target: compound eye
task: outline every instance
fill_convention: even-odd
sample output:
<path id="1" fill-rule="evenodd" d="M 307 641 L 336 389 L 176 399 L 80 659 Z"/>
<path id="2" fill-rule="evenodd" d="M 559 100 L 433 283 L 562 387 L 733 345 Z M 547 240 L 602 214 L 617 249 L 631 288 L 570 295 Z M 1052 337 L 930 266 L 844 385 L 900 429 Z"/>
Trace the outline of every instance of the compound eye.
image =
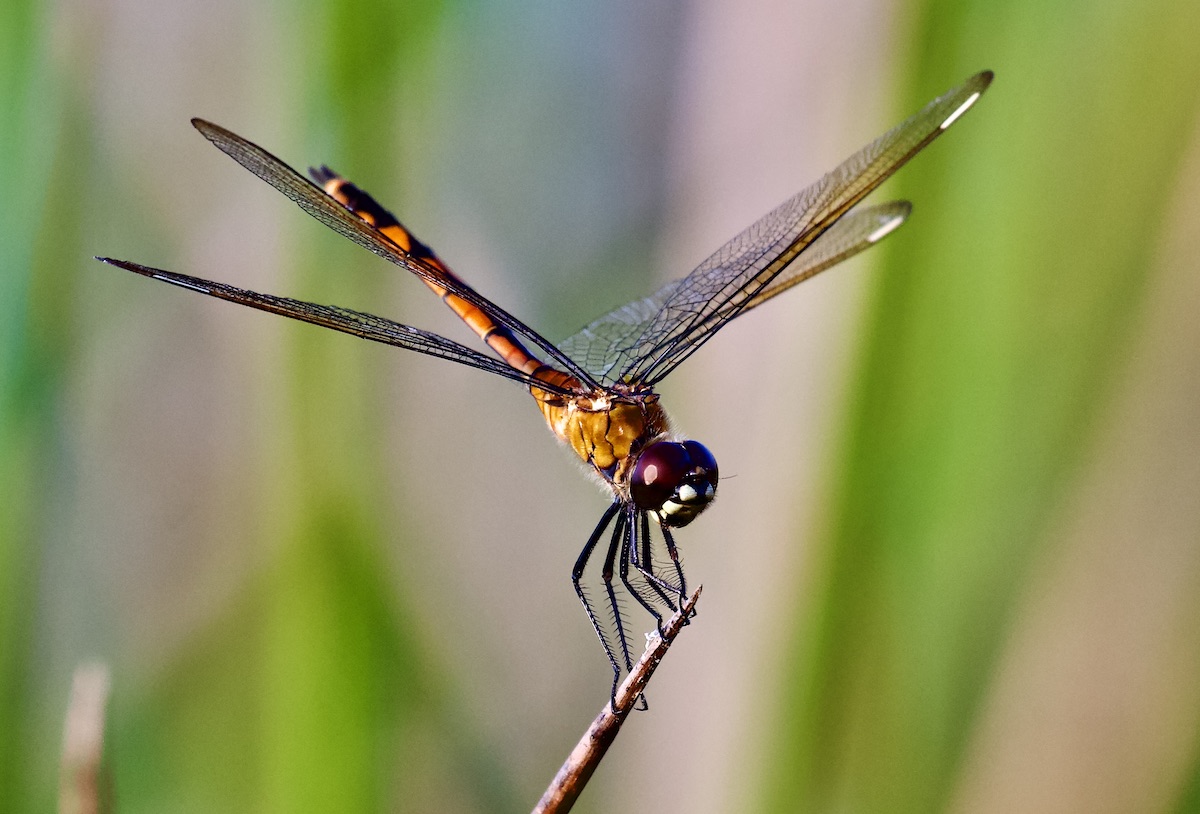
<path id="1" fill-rule="evenodd" d="M 689 440 L 682 443 L 689 455 L 691 467 L 700 470 L 706 480 L 715 490 L 718 479 L 718 466 L 714 455 L 702 444 L 693 440 Z"/>
<path id="2" fill-rule="evenodd" d="M 663 441 L 651 444 L 642 450 L 632 472 L 630 484 L 631 495 L 636 505 L 642 509 L 656 511 L 672 496 L 694 464 L 684 444 Z"/>

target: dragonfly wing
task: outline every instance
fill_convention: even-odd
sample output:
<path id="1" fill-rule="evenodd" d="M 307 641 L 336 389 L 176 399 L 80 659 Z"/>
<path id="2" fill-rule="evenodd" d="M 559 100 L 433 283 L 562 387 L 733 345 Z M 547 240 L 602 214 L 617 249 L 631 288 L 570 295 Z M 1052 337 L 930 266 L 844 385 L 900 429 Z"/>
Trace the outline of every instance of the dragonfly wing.
<path id="1" fill-rule="evenodd" d="M 153 268 L 130 262 L 99 256 L 102 262 L 197 292 L 385 344 L 453 361 L 542 389 L 568 395 L 572 393 L 530 376 L 509 366 L 501 360 L 474 350 L 437 334 L 366 313 L 336 306 L 322 305 L 255 292 L 204 279 Z"/>
<path id="2" fill-rule="evenodd" d="M 759 305 L 807 279 L 838 264 L 871 246 L 903 224 L 911 211 L 911 204 L 905 200 L 853 210 L 833 225 L 790 265 L 744 304 L 715 311 L 694 330 L 715 330 L 719 323 Z M 643 330 L 675 293 L 682 281 L 676 280 L 665 285 L 649 297 L 630 303 L 603 317 L 559 345 L 596 377 L 608 377 L 615 362 L 625 357 L 621 352 L 623 344 Z"/>
<path id="3" fill-rule="evenodd" d="M 953 123 L 977 100 L 991 82 L 992 72 L 982 72 L 927 105 L 924 109 L 857 152 L 840 166 L 757 221 L 718 250 L 686 277 L 668 284 L 650 297 L 624 306 L 595 321 L 559 346 L 580 364 L 605 380 L 655 384 L 712 336 L 715 331 L 744 310 L 786 289 L 786 285 L 771 293 L 772 282 L 856 204 Z M 792 286 L 806 277 L 800 274 L 788 278 Z"/>
<path id="4" fill-rule="evenodd" d="M 800 283 L 844 261 L 877 243 L 901 226 L 911 213 L 912 205 L 907 201 L 894 201 L 884 204 L 854 209 L 841 218 L 813 242 L 811 246 L 733 314 L 737 315 L 766 301 Z M 719 319 L 732 309 L 727 308 L 713 315 Z"/>
<path id="5" fill-rule="evenodd" d="M 266 150 L 226 129 L 201 119 L 193 119 L 192 123 L 201 134 L 226 154 L 290 199 L 307 213 L 330 228 L 379 256 L 429 282 L 448 290 L 477 307 L 493 319 L 547 352 L 554 360 L 585 381 L 595 384 L 588 374 L 538 333 L 457 278 L 449 278 L 421 258 L 410 253 L 351 212 L 298 172 Z"/>

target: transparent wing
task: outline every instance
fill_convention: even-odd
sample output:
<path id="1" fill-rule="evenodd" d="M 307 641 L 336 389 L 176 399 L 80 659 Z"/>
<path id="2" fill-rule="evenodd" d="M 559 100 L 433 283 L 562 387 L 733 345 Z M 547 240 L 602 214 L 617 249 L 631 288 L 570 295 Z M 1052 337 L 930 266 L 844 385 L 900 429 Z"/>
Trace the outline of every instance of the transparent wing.
<path id="1" fill-rule="evenodd" d="M 264 149 L 222 127 L 200 119 L 193 119 L 192 123 L 208 140 L 240 164 L 289 198 L 307 213 L 334 230 L 384 259 L 424 279 L 452 292 L 539 347 L 571 373 L 589 384 L 598 385 L 586 371 L 539 334 L 458 279 L 449 279 L 437 269 L 426 264 L 421 258 L 410 254 L 352 213 L 298 172 Z"/>
<path id="2" fill-rule="evenodd" d="M 518 371 L 502 361 L 469 348 L 440 335 L 373 315 L 335 306 L 327 306 L 254 292 L 199 278 L 105 257 L 97 257 L 103 262 L 193 291 L 346 333 L 366 339 L 456 362 L 546 390 L 566 395 L 573 393 Z"/>
<path id="3" fill-rule="evenodd" d="M 723 322 L 770 299 L 803 281 L 846 260 L 878 242 L 901 225 L 911 212 L 911 204 L 906 201 L 898 201 L 852 211 L 835 223 L 789 266 L 746 302 L 737 306 L 716 310 L 693 328 L 693 333 L 714 330 Z M 673 295 L 683 280 L 678 280 L 667 284 L 648 297 L 622 307 L 598 321 L 603 329 L 611 329 L 618 315 L 630 326 L 645 325 Z M 590 326 L 559 345 L 567 353 L 580 353 L 576 360 L 597 360 L 593 375 L 604 375 L 604 358 L 616 358 L 612 345 L 601 342 L 599 332 L 593 333 Z"/>
<path id="4" fill-rule="evenodd" d="M 833 171 L 788 200 L 732 239 L 683 279 L 670 283 L 650 297 L 625 305 L 600 318 L 558 346 L 595 377 L 609 383 L 621 381 L 652 385 L 666 376 L 732 318 L 845 257 L 829 246 L 823 264 L 803 266 L 774 287 L 773 283 L 795 259 L 819 241 L 842 216 L 953 123 L 977 100 L 992 80 L 992 72 L 982 72 L 927 105 L 924 109 L 859 151 Z M 869 216 L 836 239 L 841 242 L 869 221 Z M 874 241 L 852 243 L 857 252 Z"/>
<path id="5" fill-rule="evenodd" d="M 852 210 L 821 235 L 800 257 L 781 272 L 736 312 L 742 313 L 770 299 L 800 283 L 844 261 L 877 243 L 902 225 L 911 213 L 912 205 L 907 201 L 895 201 L 880 205 Z M 713 315 L 718 318 L 724 317 L 728 308 Z"/>

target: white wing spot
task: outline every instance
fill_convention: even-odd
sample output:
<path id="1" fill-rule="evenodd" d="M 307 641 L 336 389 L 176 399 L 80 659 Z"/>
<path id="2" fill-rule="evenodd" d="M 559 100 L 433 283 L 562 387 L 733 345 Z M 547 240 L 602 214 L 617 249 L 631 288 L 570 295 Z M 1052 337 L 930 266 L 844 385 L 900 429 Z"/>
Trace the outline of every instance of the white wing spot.
<path id="1" fill-rule="evenodd" d="M 962 103 L 947 119 L 943 121 L 939 127 L 940 130 L 945 130 L 970 108 L 980 97 L 980 92 L 975 92 Z"/>
<path id="2" fill-rule="evenodd" d="M 867 237 L 867 242 L 872 244 L 877 242 L 900 226 L 904 222 L 904 218 L 896 216 L 887 220 Z"/>
<path id="3" fill-rule="evenodd" d="M 185 282 L 180 280 L 159 275 L 153 275 L 153 279 L 157 279 L 182 287 L 203 293 L 210 293 L 210 289 L 205 287 Z"/>

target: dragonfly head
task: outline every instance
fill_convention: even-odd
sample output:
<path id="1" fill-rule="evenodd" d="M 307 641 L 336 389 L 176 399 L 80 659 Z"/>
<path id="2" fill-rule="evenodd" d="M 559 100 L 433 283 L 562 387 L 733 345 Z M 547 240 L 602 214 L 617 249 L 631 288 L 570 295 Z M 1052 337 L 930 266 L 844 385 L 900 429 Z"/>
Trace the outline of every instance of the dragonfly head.
<path id="1" fill-rule="evenodd" d="M 673 527 L 681 527 L 688 524 L 712 502 L 716 493 L 718 477 L 717 463 L 711 452 L 700 443 L 691 440 L 682 442 L 659 441 L 646 446 L 641 452 L 633 468 L 630 483 L 630 494 L 635 504 L 641 509 L 653 512 L 662 524 Z"/>

